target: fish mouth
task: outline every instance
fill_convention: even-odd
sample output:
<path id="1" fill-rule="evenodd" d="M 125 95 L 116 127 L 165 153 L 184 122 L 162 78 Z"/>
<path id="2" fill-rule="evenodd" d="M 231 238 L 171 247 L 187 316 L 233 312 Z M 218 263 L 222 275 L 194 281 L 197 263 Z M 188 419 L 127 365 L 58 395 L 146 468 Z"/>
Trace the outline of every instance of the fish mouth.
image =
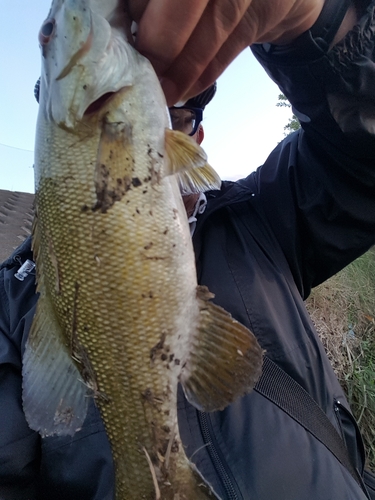
<path id="1" fill-rule="evenodd" d="M 107 92 L 91 103 L 85 111 L 84 116 L 90 115 L 97 112 L 102 109 L 117 92 Z"/>

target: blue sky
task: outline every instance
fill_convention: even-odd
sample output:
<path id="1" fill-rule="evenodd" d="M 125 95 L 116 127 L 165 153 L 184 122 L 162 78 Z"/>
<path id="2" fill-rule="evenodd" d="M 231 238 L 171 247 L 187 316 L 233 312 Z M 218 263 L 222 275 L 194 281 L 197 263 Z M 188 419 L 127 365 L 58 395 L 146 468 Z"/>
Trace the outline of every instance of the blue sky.
<path id="1" fill-rule="evenodd" d="M 218 90 L 214 100 L 206 107 L 204 119 L 205 138 L 202 145 L 207 152 L 210 163 L 219 173 L 223 179 L 233 179 L 243 177 L 263 163 L 269 153 L 283 137 L 283 128 L 291 114 L 288 110 L 276 107 L 279 89 L 266 75 L 247 48 L 232 64 L 218 80 Z M 33 95 L 33 88 L 40 72 L 40 56 L 37 37 L 41 23 L 47 15 L 51 4 L 51 0 L 1 0 L 2 13 L 0 19 L 0 111 L 0 188 L 15 191 L 34 192 L 33 171 L 33 156 L 35 129 L 38 106 Z"/>

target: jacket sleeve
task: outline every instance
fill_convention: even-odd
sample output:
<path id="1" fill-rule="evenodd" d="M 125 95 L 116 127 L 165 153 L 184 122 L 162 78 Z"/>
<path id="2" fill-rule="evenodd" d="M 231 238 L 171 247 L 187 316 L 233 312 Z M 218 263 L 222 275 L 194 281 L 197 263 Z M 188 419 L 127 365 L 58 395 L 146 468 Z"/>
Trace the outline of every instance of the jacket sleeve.
<path id="1" fill-rule="evenodd" d="M 0 498 L 12 500 L 33 500 L 36 496 L 36 487 L 40 462 L 40 441 L 37 433 L 33 432 L 28 426 L 22 410 L 21 353 L 25 338 L 32 319 L 36 298 L 34 290 L 34 276 L 30 275 L 22 282 L 12 278 L 18 267 L 5 265 L 0 271 Z M 12 287 L 13 300 L 9 301 L 9 292 Z M 14 287 L 10 285 L 10 281 L 17 282 Z M 14 318 L 18 318 L 16 324 Z"/>
<path id="2" fill-rule="evenodd" d="M 251 47 L 255 56 L 293 105 L 293 110 L 299 119 L 302 129 L 284 140 L 271 154 L 263 166 L 245 181 L 261 199 L 266 218 L 277 238 L 288 261 L 302 296 L 306 298 L 311 288 L 325 280 L 370 248 L 375 242 L 375 66 L 374 62 L 375 0 L 358 2 L 358 24 L 337 44 L 331 49 L 330 44 L 335 34 L 331 30 L 328 39 L 323 38 L 329 30 L 318 30 L 317 26 L 329 25 L 329 9 L 324 8 L 317 24 L 288 46 L 258 45 Z M 330 6 L 335 0 L 325 0 Z"/>

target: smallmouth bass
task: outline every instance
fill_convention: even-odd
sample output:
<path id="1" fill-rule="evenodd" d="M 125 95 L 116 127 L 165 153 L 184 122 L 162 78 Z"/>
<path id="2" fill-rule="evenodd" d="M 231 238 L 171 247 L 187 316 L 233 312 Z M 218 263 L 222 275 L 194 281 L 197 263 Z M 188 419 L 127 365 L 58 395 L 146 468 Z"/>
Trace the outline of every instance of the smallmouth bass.
<path id="1" fill-rule="evenodd" d="M 82 0 L 55 0 L 39 34 L 43 63 L 35 151 L 36 214 L 33 232 L 33 248 L 36 260 L 39 299 L 23 362 L 23 404 L 29 425 L 43 436 L 73 434 L 82 426 L 87 412 L 88 396 L 94 398 L 99 408 L 111 443 L 116 473 L 116 500 L 160 499 L 187 500 L 208 498 L 215 494 L 186 459 L 178 431 L 176 401 L 177 384 L 181 384 L 189 401 L 199 409 L 209 411 L 221 409 L 253 387 L 260 373 L 262 352 L 253 335 L 222 309 L 211 302 L 212 294 L 204 287 L 197 286 L 194 256 L 187 219 L 180 192 L 218 188 L 221 182 L 207 163 L 205 154 L 196 143 L 184 134 L 170 130 L 168 110 L 157 78 L 149 62 L 133 48 L 126 16 L 116 1 Z"/>

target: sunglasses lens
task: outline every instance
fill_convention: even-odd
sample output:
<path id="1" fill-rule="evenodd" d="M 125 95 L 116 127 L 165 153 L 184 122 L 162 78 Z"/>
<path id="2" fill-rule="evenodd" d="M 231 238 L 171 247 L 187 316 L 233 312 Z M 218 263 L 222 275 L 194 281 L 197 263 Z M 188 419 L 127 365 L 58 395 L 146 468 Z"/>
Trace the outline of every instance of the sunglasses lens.
<path id="1" fill-rule="evenodd" d="M 195 131 L 196 125 L 197 123 L 196 114 L 193 110 L 181 108 L 173 108 L 169 110 L 171 119 L 172 127 L 174 129 L 185 133 L 192 136 Z"/>

